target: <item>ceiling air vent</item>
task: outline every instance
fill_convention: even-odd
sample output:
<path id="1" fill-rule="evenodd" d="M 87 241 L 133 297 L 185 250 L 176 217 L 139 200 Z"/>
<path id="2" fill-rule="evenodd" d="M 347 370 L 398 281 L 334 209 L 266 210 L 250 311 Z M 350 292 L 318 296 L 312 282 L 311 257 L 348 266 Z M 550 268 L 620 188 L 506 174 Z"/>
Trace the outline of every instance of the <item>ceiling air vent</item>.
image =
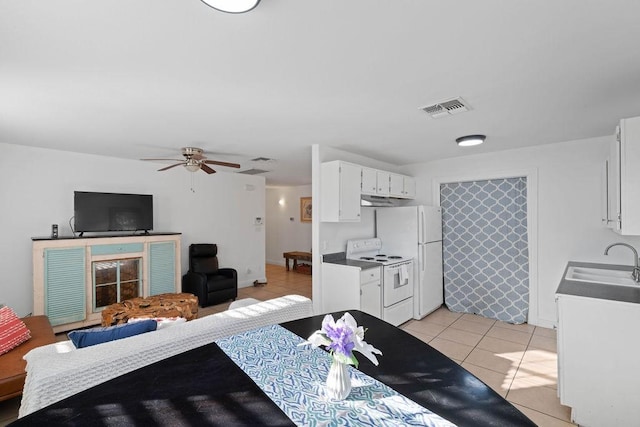
<path id="1" fill-rule="evenodd" d="M 270 158 L 260 156 L 250 159 L 251 164 L 249 169 L 243 171 L 237 172 L 249 175 L 255 175 L 269 172 L 273 171 L 274 168 L 277 163 L 277 160 Z"/>
<path id="2" fill-rule="evenodd" d="M 270 171 L 258 169 L 252 168 L 254 169 L 243 170 L 245 171 L 239 171 L 238 173 L 250 175 L 254 175 L 268 172 Z"/>
<path id="3" fill-rule="evenodd" d="M 433 118 L 439 118 L 464 112 L 469 111 L 471 108 L 461 97 L 455 98 L 440 102 L 420 108 L 422 110 L 426 113 Z"/>

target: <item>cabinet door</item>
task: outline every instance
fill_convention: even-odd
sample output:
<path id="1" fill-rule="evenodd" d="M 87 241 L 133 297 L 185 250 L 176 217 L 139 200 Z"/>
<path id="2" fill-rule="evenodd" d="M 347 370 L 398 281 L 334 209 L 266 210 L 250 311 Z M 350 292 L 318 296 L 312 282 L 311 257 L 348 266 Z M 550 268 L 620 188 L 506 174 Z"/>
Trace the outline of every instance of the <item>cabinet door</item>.
<path id="1" fill-rule="evenodd" d="M 321 221 L 332 222 L 360 222 L 361 178 L 361 166 L 340 161 L 326 162 L 321 164 L 321 197 L 320 212 Z"/>
<path id="2" fill-rule="evenodd" d="M 85 247 L 75 247 L 62 249 L 44 249 L 44 312 L 48 317 L 52 326 L 84 320 L 86 316 L 86 295 L 85 276 L 86 270 Z"/>
<path id="3" fill-rule="evenodd" d="M 398 174 L 390 174 L 390 190 L 389 194 L 394 197 L 403 198 L 415 198 L 415 180 L 411 177 L 406 176 Z"/>
<path id="4" fill-rule="evenodd" d="M 378 318 L 381 318 L 381 286 L 379 281 L 366 283 L 361 285 L 360 306 L 360 310 Z"/>
<path id="5" fill-rule="evenodd" d="M 320 304 L 321 306 L 321 312 L 332 312 L 359 308 L 360 296 L 360 272 L 359 268 L 323 262 L 321 266 L 322 271 L 321 296 Z"/>
<path id="6" fill-rule="evenodd" d="M 377 189 L 376 194 L 382 196 L 389 195 L 390 188 L 390 173 L 383 171 L 377 171 L 376 176 L 377 185 Z"/>
<path id="7" fill-rule="evenodd" d="M 149 256 L 148 260 L 149 268 L 149 295 L 153 295 L 165 293 L 176 293 L 175 275 L 176 271 L 175 258 L 175 246 L 174 242 L 155 242 L 149 244 Z"/>
<path id="8" fill-rule="evenodd" d="M 616 135 L 610 146 L 610 151 L 609 160 L 607 163 L 607 189 L 608 197 L 607 208 L 609 216 L 608 220 L 611 221 L 607 224 L 615 231 L 620 232 L 621 228 L 621 169 L 620 171 L 621 163 L 620 136 L 618 127 Z"/>
<path id="9" fill-rule="evenodd" d="M 557 298 L 558 320 L 558 382 L 560 402 L 572 408 L 572 421 L 579 425 L 592 426 L 628 426 L 637 425 L 640 418 L 640 408 L 638 404 L 637 381 L 637 356 L 640 346 L 636 339 L 629 339 L 629 334 L 635 334 L 632 327 L 640 323 L 640 310 L 638 304 L 618 302 L 610 300 L 558 294 Z M 606 394 L 594 391 L 606 390 Z"/>
<path id="10" fill-rule="evenodd" d="M 404 196 L 405 198 L 414 199 L 416 195 L 416 183 L 414 178 L 412 177 L 405 176 L 403 180 L 404 182 Z"/>
<path id="11" fill-rule="evenodd" d="M 603 163 L 601 171 L 601 221 L 604 226 L 609 227 L 611 216 L 609 210 L 609 178 L 608 174 L 609 166 L 609 156 L 606 161 Z"/>
<path id="12" fill-rule="evenodd" d="M 404 193 L 404 176 L 397 174 L 390 174 L 389 194 L 394 197 L 403 197 Z"/>
<path id="13" fill-rule="evenodd" d="M 339 205 L 340 205 L 339 218 L 340 221 L 360 221 L 361 209 L 360 201 L 361 169 L 359 166 L 347 163 L 342 163 L 340 169 L 340 192 L 339 196 L 340 200 Z"/>
<path id="14" fill-rule="evenodd" d="M 619 142 L 616 148 L 619 153 L 619 199 L 620 224 L 617 230 L 620 234 L 627 235 L 640 235 L 640 169 L 637 164 L 640 164 L 640 117 L 620 120 L 620 123 L 618 136 Z"/>
<path id="15" fill-rule="evenodd" d="M 362 194 L 377 195 L 377 171 L 374 169 L 363 167 L 362 169 L 361 190 Z"/>

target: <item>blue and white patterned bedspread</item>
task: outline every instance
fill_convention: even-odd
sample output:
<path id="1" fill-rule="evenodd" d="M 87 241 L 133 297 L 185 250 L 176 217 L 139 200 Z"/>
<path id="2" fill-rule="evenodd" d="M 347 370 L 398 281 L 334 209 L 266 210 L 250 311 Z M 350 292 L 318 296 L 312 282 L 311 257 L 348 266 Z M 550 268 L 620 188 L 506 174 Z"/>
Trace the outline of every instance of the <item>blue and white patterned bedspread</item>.
<path id="1" fill-rule="evenodd" d="M 297 346 L 304 341 L 296 335 L 278 325 L 272 325 L 217 340 L 217 344 L 267 395 L 296 425 L 313 426 L 340 425 L 375 426 L 419 426 L 450 427 L 455 425 L 414 402 L 377 380 L 349 366 L 353 390 L 345 401 L 331 401 L 324 396 L 324 384 L 332 359 L 325 351 L 309 346 Z"/>

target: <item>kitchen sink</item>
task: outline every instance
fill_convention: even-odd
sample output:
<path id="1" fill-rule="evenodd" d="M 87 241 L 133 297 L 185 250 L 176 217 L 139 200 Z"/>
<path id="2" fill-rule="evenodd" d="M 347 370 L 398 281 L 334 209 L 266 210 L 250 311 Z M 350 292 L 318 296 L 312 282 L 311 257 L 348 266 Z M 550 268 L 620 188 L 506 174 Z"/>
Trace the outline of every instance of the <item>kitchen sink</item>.
<path id="1" fill-rule="evenodd" d="M 580 281 L 585 282 L 609 284 L 623 286 L 633 286 L 640 287 L 640 283 L 637 283 L 631 276 L 631 271 L 618 270 L 601 268 L 579 267 L 573 266 L 569 267 L 565 276 L 566 280 Z"/>

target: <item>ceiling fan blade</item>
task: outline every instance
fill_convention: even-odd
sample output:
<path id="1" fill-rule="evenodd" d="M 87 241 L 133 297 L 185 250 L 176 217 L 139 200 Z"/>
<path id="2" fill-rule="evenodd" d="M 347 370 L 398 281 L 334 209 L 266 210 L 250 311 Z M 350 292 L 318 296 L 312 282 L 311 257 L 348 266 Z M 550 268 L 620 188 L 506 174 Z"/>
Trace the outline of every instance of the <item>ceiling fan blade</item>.
<path id="1" fill-rule="evenodd" d="M 212 160 L 205 160 L 200 163 L 202 163 L 213 164 L 221 166 L 231 167 L 236 168 L 240 168 L 241 166 L 240 164 L 234 163 L 225 162 Z"/>
<path id="2" fill-rule="evenodd" d="M 177 163 L 160 169 L 157 170 L 159 171 L 164 171 L 174 167 L 183 165 L 185 163 Z"/>
<path id="3" fill-rule="evenodd" d="M 205 173 L 211 174 L 216 173 L 216 171 L 205 164 L 201 162 L 200 167 Z"/>
<path id="4" fill-rule="evenodd" d="M 173 159 L 165 158 L 144 158 L 139 160 L 146 161 L 181 161 L 184 159 L 179 159 L 171 158 Z"/>

